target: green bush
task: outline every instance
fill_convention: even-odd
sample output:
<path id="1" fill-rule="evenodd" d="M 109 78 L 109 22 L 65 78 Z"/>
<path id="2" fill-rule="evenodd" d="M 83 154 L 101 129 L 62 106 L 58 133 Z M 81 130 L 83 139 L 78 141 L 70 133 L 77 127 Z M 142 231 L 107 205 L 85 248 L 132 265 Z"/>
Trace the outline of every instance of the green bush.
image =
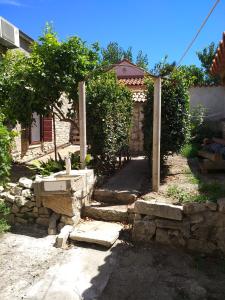
<path id="1" fill-rule="evenodd" d="M 184 71 L 177 69 L 172 72 L 168 80 L 164 79 L 162 82 L 162 86 L 161 125 L 161 163 L 163 164 L 168 155 L 179 152 L 188 139 L 190 130 L 189 105 L 189 95 L 188 91 L 190 83 L 185 76 Z M 144 149 L 150 160 L 152 156 L 152 146 L 153 124 L 153 111 L 154 89 L 153 81 L 148 82 L 147 101 L 145 108 L 144 129 Z"/>
<path id="2" fill-rule="evenodd" d="M 9 230 L 10 228 L 10 224 L 9 226 L 6 220 L 6 216 L 10 213 L 10 209 L 7 207 L 3 201 L 0 201 L 0 234 L 5 232 Z"/>
<path id="3" fill-rule="evenodd" d="M 87 136 L 88 144 L 90 147 L 90 152 L 94 159 L 95 167 L 99 171 L 105 174 L 109 174 L 115 170 L 117 163 L 117 157 L 121 155 L 123 151 L 127 151 L 128 146 L 133 104 L 131 92 L 124 86 L 119 84 L 114 73 L 109 72 L 98 76 L 88 83 L 87 92 Z"/>
<path id="4" fill-rule="evenodd" d="M 51 158 L 47 161 L 45 162 L 35 161 L 31 167 L 33 169 L 39 174 L 43 176 L 49 176 L 50 174 L 65 170 L 66 166 L 65 165 L 65 160 L 60 157 L 60 155 L 59 154 L 59 158 L 56 162 L 55 160 Z M 68 156 L 70 156 L 71 162 L 71 169 L 80 169 L 80 157 L 79 153 L 72 153 Z M 88 154 L 86 157 L 85 162 L 87 167 L 91 162 L 91 156 Z"/>
<path id="5" fill-rule="evenodd" d="M 5 184 L 9 179 L 12 159 L 11 161 L 11 147 L 13 139 L 14 135 L 15 136 L 14 132 L 8 130 L 6 126 L 3 125 L 4 118 L 1 114 L 0 117 L 0 185 Z"/>
<path id="6" fill-rule="evenodd" d="M 199 146 L 195 144 L 185 144 L 181 149 L 180 154 L 181 152 L 181 155 L 187 158 L 192 158 L 197 156 L 199 148 Z"/>

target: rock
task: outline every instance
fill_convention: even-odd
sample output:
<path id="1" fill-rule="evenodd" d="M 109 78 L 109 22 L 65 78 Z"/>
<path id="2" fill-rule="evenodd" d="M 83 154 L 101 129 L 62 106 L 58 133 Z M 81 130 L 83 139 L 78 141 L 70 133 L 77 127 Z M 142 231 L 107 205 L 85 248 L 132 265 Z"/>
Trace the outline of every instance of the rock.
<path id="1" fill-rule="evenodd" d="M 13 204 L 12 208 L 11 209 L 12 213 L 18 213 L 20 209 L 19 208 L 16 204 Z"/>
<path id="2" fill-rule="evenodd" d="M 33 181 L 25 177 L 21 177 L 19 180 L 19 185 L 22 187 L 26 188 L 31 189 L 33 184 Z"/>
<path id="3" fill-rule="evenodd" d="M 204 216 L 201 214 L 193 214 L 192 216 L 191 214 L 189 219 L 191 224 L 195 224 L 202 223 L 204 220 Z"/>
<path id="4" fill-rule="evenodd" d="M 56 239 L 56 244 L 54 245 L 58 248 L 64 248 L 66 247 L 66 243 L 68 239 L 70 233 L 73 229 L 73 226 L 69 225 L 65 225 L 61 230 L 60 233 Z"/>
<path id="5" fill-rule="evenodd" d="M 64 223 L 61 222 L 57 225 L 57 229 L 60 233 L 61 229 L 66 225 Z"/>
<path id="6" fill-rule="evenodd" d="M 61 216 L 61 217 L 60 221 L 66 225 L 70 225 L 75 226 L 79 223 L 80 219 L 80 215 L 78 212 L 78 214 L 72 217 L 64 216 L 66 215 Z"/>
<path id="7" fill-rule="evenodd" d="M 22 196 L 15 196 L 15 202 L 18 207 L 25 206 L 28 201 L 27 199 Z"/>
<path id="8" fill-rule="evenodd" d="M 67 215 L 67 216 L 71 217 L 77 214 L 77 212 L 80 212 L 80 201 L 68 195 L 55 194 L 53 195 L 47 196 L 42 197 L 42 202 L 44 207 L 49 208 L 55 212 L 63 215 Z"/>
<path id="9" fill-rule="evenodd" d="M 173 246 L 180 246 L 184 247 L 186 244 L 186 242 L 183 237 L 180 231 L 176 230 L 168 230 L 157 228 L 156 233 L 156 238 L 155 238 L 157 242 L 163 244 Z"/>
<path id="10" fill-rule="evenodd" d="M 141 220 L 137 221 L 135 220 L 134 222 L 132 234 L 132 240 L 138 242 L 150 242 L 155 234 L 156 230 L 156 225 L 154 221 L 147 221 Z"/>
<path id="11" fill-rule="evenodd" d="M 39 217 L 36 219 L 36 222 L 37 224 L 42 225 L 46 227 L 49 226 L 49 218 L 45 217 L 47 218 Z"/>
<path id="12" fill-rule="evenodd" d="M 33 213 L 38 213 L 38 207 L 34 207 L 33 209 Z"/>
<path id="13" fill-rule="evenodd" d="M 221 198 L 217 200 L 218 208 L 219 212 L 225 213 L 225 198 Z"/>
<path id="14" fill-rule="evenodd" d="M 33 209 L 26 206 L 25 206 L 21 208 L 20 211 L 22 213 L 31 212 L 32 210 Z"/>
<path id="15" fill-rule="evenodd" d="M 183 208 L 184 207 L 165 203 L 161 203 L 153 201 L 137 200 L 135 203 L 134 211 L 136 213 L 153 216 L 156 216 L 169 219 L 178 220 L 182 220 L 183 216 L 182 217 Z"/>
<path id="16" fill-rule="evenodd" d="M 11 193 L 6 193 L 5 198 L 5 200 L 11 203 L 14 203 L 15 199 L 15 196 L 10 194 Z"/>
<path id="17" fill-rule="evenodd" d="M 98 221 L 85 221 L 87 222 L 80 223 L 70 234 L 70 239 L 74 240 L 75 241 L 79 241 L 97 244 L 99 244 L 106 247 L 111 247 L 115 242 L 118 238 L 120 232 L 123 227 L 122 225 L 115 223 L 104 222 Z"/>
<path id="18" fill-rule="evenodd" d="M 142 215 L 140 214 L 135 213 L 134 219 L 134 223 L 135 221 L 139 221 L 142 220 Z"/>
<path id="19" fill-rule="evenodd" d="M 207 253 L 211 253 L 216 250 L 216 245 L 211 242 L 206 241 L 202 240 L 190 239 L 187 242 L 187 248 L 190 250 L 200 252 Z"/>
<path id="20" fill-rule="evenodd" d="M 190 222 L 186 220 L 182 221 L 178 221 L 163 219 L 156 219 L 156 227 L 159 228 L 170 229 L 174 230 L 178 230 L 187 238 L 191 237 L 190 236 Z"/>
<path id="21" fill-rule="evenodd" d="M 13 194 L 16 196 L 21 196 L 22 194 L 22 192 L 23 188 L 19 186 L 16 186 L 13 190 Z"/>
<path id="22" fill-rule="evenodd" d="M 15 220 L 16 223 L 23 224 L 27 224 L 28 222 L 29 221 L 20 217 L 16 217 Z"/>
<path id="23" fill-rule="evenodd" d="M 4 190 L 4 187 L 2 186 L 0 186 L 0 192 L 1 194 Z"/>
<path id="24" fill-rule="evenodd" d="M 47 217 L 50 213 L 48 208 L 44 207 L 40 207 L 39 209 L 38 207 L 38 213 L 41 215 L 47 215 Z"/>
<path id="25" fill-rule="evenodd" d="M 102 220 L 116 222 L 126 222 L 128 218 L 127 205 L 119 205 L 107 206 L 99 204 L 98 205 L 97 203 L 90 206 L 86 206 L 84 209 L 84 216 L 94 219 L 98 220 Z"/>
<path id="26" fill-rule="evenodd" d="M 30 199 L 32 195 L 31 190 L 29 189 L 25 189 L 23 190 L 22 191 L 22 196 L 26 198 L 29 198 Z"/>
<path id="27" fill-rule="evenodd" d="M 27 212 L 26 215 L 27 215 L 31 218 L 37 218 L 39 216 L 38 213 L 31 212 Z"/>
<path id="28" fill-rule="evenodd" d="M 185 284 L 186 285 L 185 294 L 187 294 L 187 299 L 194 300 L 206 300 L 207 298 L 207 290 L 203 287 L 198 284 L 195 280 L 187 280 Z"/>
<path id="29" fill-rule="evenodd" d="M 8 184 L 7 182 L 6 189 L 7 191 L 11 192 L 17 185 L 18 184 L 14 183 L 9 182 Z"/>
<path id="30" fill-rule="evenodd" d="M 28 201 L 25 206 L 27 206 L 29 208 L 33 208 L 35 206 L 35 202 L 31 201 Z"/>
<path id="31" fill-rule="evenodd" d="M 183 206 L 183 210 L 184 214 L 189 215 L 189 214 L 193 214 L 206 211 L 208 208 L 206 204 L 204 203 L 197 203 L 193 202 L 191 203 L 185 203 Z"/>
<path id="32" fill-rule="evenodd" d="M 54 235 L 57 234 L 57 220 L 59 220 L 60 216 L 59 214 L 53 213 L 52 214 L 49 220 L 48 234 L 50 235 Z"/>
<path id="33" fill-rule="evenodd" d="M 6 215 L 5 218 L 7 222 L 11 225 L 14 225 L 15 223 L 15 215 L 13 214 L 8 214 L 10 215 Z"/>
<path id="34" fill-rule="evenodd" d="M 207 200 L 205 204 L 208 209 L 212 211 L 216 211 L 217 209 L 217 203 L 210 201 Z"/>

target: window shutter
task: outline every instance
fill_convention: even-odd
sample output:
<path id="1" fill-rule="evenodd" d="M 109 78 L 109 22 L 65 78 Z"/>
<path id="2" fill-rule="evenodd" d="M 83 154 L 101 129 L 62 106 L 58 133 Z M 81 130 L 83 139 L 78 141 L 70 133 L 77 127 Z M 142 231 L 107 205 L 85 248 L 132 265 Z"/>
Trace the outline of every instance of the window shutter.
<path id="1" fill-rule="evenodd" d="M 50 117 L 43 117 L 42 122 L 42 133 L 43 141 L 46 142 L 51 142 L 52 140 L 52 117 L 48 116 Z"/>

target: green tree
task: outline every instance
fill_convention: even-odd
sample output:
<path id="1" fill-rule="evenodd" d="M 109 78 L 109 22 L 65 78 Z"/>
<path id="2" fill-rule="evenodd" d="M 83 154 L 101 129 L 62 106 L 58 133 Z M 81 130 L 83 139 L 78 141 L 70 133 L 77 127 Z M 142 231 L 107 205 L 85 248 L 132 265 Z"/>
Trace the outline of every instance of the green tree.
<path id="1" fill-rule="evenodd" d="M 31 121 L 31 114 L 35 111 L 41 115 L 46 115 L 54 111 L 60 120 L 69 122 L 75 125 L 74 116 L 77 110 L 78 100 L 78 83 L 86 78 L 97 67 L 99 60 L 99 52 L 98 45 L 94 44 L 90 47 L 78 37 L 72 37 L 65 41 L 59 41 L 55 33 L 48 27 L 45 33 L 33 44 L 30 56 L 26 56 L 18 52 L 7 52 L 0 67 L 0 103 L 8 115 L 22 123 Z M 71 109 L 65 112 L 63 108 L 63 94 L 67 97 Z"/>
<path id="2" fill-rule="evenodd" d="M 117 163 L 117 158 L 124 150 L 128 148 L 129 136 L 131 122 L 133 102 L 131 92 L 124 86 L 119 83 L 114 72 L 108 72 L 97 76 L 88 82 L 87 91 L 87 123 L 90 124 L 87 128 L 87 138 L 90 148 L 90 152 L 93 157 L 98 169 L 107 174 L 112 172 L 115 170 Z"/>
<path id="3" fill-rule="evenodd" d="M 151 71 L 151 73 L 157 76 L 166 76 L 171 74 L 174 69 L 176 65 L 176 63 L 175 62 L 169 63 L 168 60 L 168 55 L 165 55 L 165 56 L 160 62 L 156 63 Z"/>
<path id="4" fill-rule="evenodd" d="M 148 59 L 147 54 L 144 54 L 142 50 L 139 50 L 139 51 L 136 58 L 136 65 L 146 70 L 148 69 Z"/>
<path id="5" fill-rule="evenodd" d="M 217 47 L 213 41 L 212 43 L 211 43 L 201 51 L 196 52 L 197 56 L 201 63 L 201 65 L 205 73 L 205 84 L 218 84 L 219 82 L 219 78 L 210 74 L 210 68 L 211 66 L 216 53 Z"/>

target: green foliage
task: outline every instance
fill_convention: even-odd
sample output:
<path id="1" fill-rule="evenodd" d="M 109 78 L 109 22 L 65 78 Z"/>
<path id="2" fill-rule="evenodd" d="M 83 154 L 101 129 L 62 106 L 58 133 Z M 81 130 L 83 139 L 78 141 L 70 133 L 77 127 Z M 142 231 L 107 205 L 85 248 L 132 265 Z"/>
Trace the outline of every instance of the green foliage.
<path id="1" fill-rule="evenodd" d="M 5 204 L 3 201 L 0 201 L 0 234 L 6 232 L 10 229 L 10 224 L 9 226 L 5 218 L 10 212 L 10 210 Z"/>
<path id="2" fill-rule="evenodd" d="M 88 143 L 90 146 L 90 152 L 94 159 L 95 165 L 104 173 L 109 173 L 115 170 L 117 162 L 117 156 L 128 147 L 128 142 L 131 122 L 132 108 L 132 96 L 130 91 L 126 87 L 119 84 L 114 73 L 110 73 L 108 72 L 96 77 L 88 83 L 87 94 L 87 133 Z"/>
<path id="3" fill-rule="evenodd" d="M 65 170 L 66 166 L 65 165 L 65 160 L 63 159 L 59 156 L 59 159 L 56 161 L 51 158 L 47 161 L 46 162 L 34 161 L 32 166 L 30 167 L 33 169 L 39 174 L 43 176 L 49 176 L 50 174 Z M 72 153 L 69 155 L 71 160 L 71 169 L 76 170 L 80 169 L 80 157 L 79 153 L 75 153 Z M 86 166 L 90 165 L 92 157 L 88 154 L 86 157 L 85 162 Z"/>
<path id="4" fill-rule="evenodd" d="M 151 74 L 154 74 L 156 76 L 166 76 L 172 73 L 176 65 L 176 63 L 175 62 L 169 63 L 168 60 L 168 55 L 165 55 L 165 56 L 160 62 L 155 64 L 154 68 L 151 70 Z"/>
<path id="5" fill-rule="evenodd" d="M 124 59 L 126 59 L 130 61 L 147 70 L 148 68 L 148 59 L 147 55 L 142 52 L 140 49 L 134 62 L 133 56 L 132 47 L 128 47 L 128 49 L 126 50 L 120 46 L 117 42 L 111 42 L 105 47 L 107 48 L 102 48 L 101 53 L 102 58 L 102 62 L 108 65 L 115 64 L 119 62 Z"/>
<path id="6" fill-rule="evenodd" d="M 22 123 L 31 122 L 31 114 L 35 111 L 41 115 L 46 115 L 55 110 L 55 114 L 62 120 L 74 123 L 74 116 L 78 102 L 78 83 L 86 78 L 97 66 L 99 59 L 99 49 L 97 43 L 89 47 L 78 36 L 71 37 L 65 41 L 59 41 L 56 35 L 48 25 L 44 34 L 33 44 L 31 54 L 27 56 L 18 51 L 8 51 L 4 57 L 0 66 L 0 106 L 3 107 L 10 119 L 15 119 Z M 63 99 L 62 95 L 66 95 L 72 108 L 67 112 L 62 109 L 63 105 Z"/>
<path id="7" fill-rule="evenodd" d="M 219 83 L 219 78 L 215 76 L 211 75 L 210 70 L 213 60 L 215 56 L 217 47 L 213 41 L 212 43 L 211 43 L 201 51 L 199 51 L 196 53 L 200 61 L 205 74 L 204 79 L 206 85 L 220 84 Z"/>
<path id="8" fill-rule="evenodd" d="M 181 155 L 187 158 L 192 158 L 197 156 L 199 148 L 199 146 L 195 144 L 185 144 L 181 149 L 180 154 L 181 152 Z"/>
<path id="9" fill-rule="evenodd" d="M 6 126 L 3 125 L 3 120 L 4 120 L 3 116 L 0 115 L 0 185 L 3 184 L 3 185 L 8 181 L 10 173 L 11 165 L 11 156 L 10 152 L 13 139 L 14 135 L 15 136 L 14 132 L 8 130 Z"/>
<path id="10" fill-rule="evenodd" d="M 178 153 L 186 142 L 189 135 L 189 131 L 190 127 L 189 122 L 189 98 L 188 89 L 192 81 L 186 79 L 184 72 L 179 69 L 174 69 L 170 76 L 169 80 L 162 80 L 162 103 L 161 107 L 162 111 L 161 126 L 161 162 L 163 163 L 168 155 L 174 153 Z M 148 84 L 147 101 L 145 109 L 144 128 L 144 148 L 147 155 L 150 159 L 152 156 L 152 139 L 153 131 L 152 127 L 153 121 L 153 111 L 154 89 L 153 82 L 149 82 Z"/>

